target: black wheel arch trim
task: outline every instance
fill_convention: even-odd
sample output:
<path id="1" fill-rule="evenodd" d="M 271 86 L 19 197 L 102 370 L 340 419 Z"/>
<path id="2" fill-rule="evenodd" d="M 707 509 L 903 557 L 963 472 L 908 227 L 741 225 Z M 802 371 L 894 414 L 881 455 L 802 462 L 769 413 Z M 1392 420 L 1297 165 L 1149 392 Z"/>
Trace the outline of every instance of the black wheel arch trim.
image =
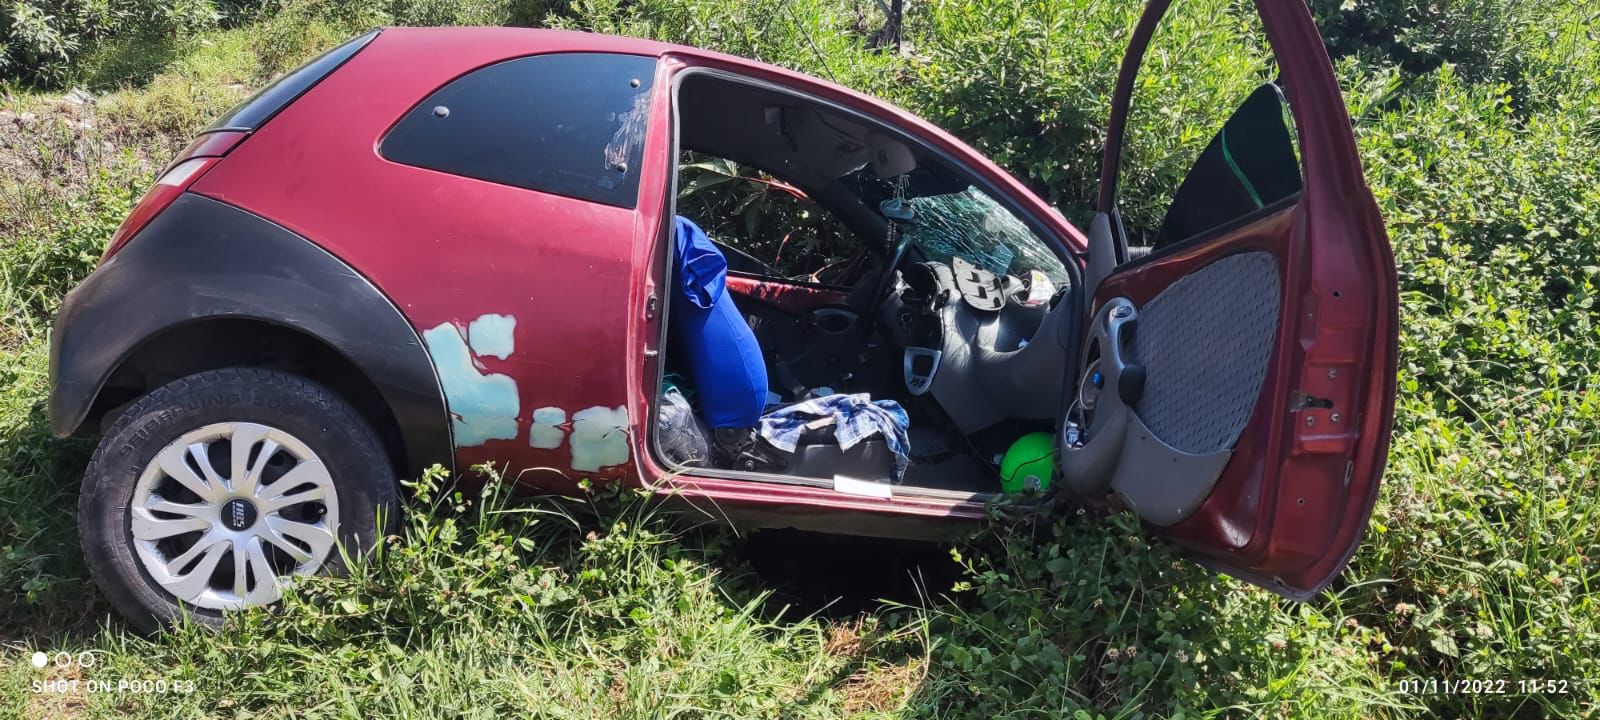
<path id="1" fill-rule="evenodd" d="M 246 320 L 278 326 L 332 348 L 366 377 L 391 413 L 404 447 L 402 472 L 414 476 L 435 462 L 451 468 L 453 455 L 450 418 L 435 367 L 419 335 L 395 304 L 363 275 L 316 244 L 256 214 L 207 197 L 186 192 L 68 295 L 55 321 L 50 342 L 50 411 L 52 431 L 59 436 L 88 434 L 85 423 L 112 376 L 148 339 L 193 323 L 210 320 Z"/>

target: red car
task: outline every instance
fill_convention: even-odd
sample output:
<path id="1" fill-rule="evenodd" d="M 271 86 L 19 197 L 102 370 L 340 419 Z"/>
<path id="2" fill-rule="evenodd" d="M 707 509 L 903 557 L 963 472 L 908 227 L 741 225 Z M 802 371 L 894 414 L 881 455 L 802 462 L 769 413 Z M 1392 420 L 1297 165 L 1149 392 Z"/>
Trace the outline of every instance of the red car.
<path id="1" fill-rule="evenodd" d="M 583 478 L 639 484 L 721 512 L 746 527 L 788 527 L 886 537 L 946 537 L 985 517 L 985 504 L 1019 481 L 1011 449 L 1031 482 L 1136 512 L 1149 527 L 1209 565 L 1296 599 L 1316 593 L 1340 573 L 1362 537 L 1384 467 L 1393 410 L 1397 312 L 1395 267 L 1382 222 L 1364 179 L 1340 90 L 1308 9 L 1301 2 L 1257 2 L 1280 72 L 1229 117 L 1178 189 L 1160 229 L 1131 241 L 1116 208 L 1123 133 L 1141 56 L 1168 3 L 1155 0 L 1139 23 L 1115 88 L 1096 215 L 1085 234 L 991 161 L 932 125 L 846 88 L 741 58 L 636 39 L 520 29 L 382 29 L 352 40 L 277 81 L 206 130 L 169 166 L 112 239 L 100 267 L 66 298 L 52 337 L 52 425 L 58 435 L 101 435 L 78 503 L 84 551 L 101 589 L 134 625 L 153 630 L 187 612 L 214 624 L 226 610 L 275 602 L 287 577 L 337 569 L 336 539 L 362 549 L 379 534 L 375 510 L 393 511 L 402 479 L 438 462 L 459 471 L 490 461 L 530 488 L 567 493 Z M 766 219 L 711 192 L 738 176 L 804 205 L 800 231 L 743 234 Z"/>

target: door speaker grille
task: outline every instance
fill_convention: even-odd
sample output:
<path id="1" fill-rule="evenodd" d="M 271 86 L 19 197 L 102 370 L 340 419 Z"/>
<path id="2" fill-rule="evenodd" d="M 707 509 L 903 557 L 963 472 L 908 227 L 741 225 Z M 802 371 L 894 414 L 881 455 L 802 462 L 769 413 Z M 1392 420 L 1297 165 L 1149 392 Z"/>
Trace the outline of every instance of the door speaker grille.
<path id="1" fill-rule="evenodd" d="M 1261 390 L 1279 324 L 1280 284 L 1277 261 L 1269 252 L 1254 251 L 1224 257 L 1178 280 L 1141 308 L 1131 348 L 1133 357 L 1147 369 L 1146 386 L 1134 410 L 1157 437 L 1178 450 L 1198 454 L 1233 448 L 1249 419 Z"/>

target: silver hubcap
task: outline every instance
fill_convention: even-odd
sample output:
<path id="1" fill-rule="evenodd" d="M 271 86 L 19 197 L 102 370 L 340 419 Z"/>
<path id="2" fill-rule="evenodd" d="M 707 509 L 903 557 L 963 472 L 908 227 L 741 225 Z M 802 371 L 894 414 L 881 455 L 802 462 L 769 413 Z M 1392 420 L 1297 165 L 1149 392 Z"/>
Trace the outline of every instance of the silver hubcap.
<path id="1" fill-rule="evenodd" d="M 304 443 L 279 429 L 254 423 L 226 422 L 208 425 L 185 434 L 163 448 L 142 472 L 135 487 L 130 508 L 130 530 L 140 562 L 155 581 L 170 594 L 194 606 L 223 610 L 271 604 L 280 598 L 283 584 L 293 576 L 314 574 L 322 567 L 334 545 L 338 518 L 337 495 L 326 467 Z"/>

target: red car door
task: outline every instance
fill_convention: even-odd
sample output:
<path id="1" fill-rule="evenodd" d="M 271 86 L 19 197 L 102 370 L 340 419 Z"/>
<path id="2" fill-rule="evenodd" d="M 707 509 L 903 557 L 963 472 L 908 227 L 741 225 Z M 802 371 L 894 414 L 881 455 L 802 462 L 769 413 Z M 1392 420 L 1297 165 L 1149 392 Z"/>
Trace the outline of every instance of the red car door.
<path id="1" fill-rule="evenodd" d="M 1281 78 L 1257 91 L 1222 128 L 1178 190 L 1150 254 L 1132 260 L 1116 209 L 1122 139 L 1139 62 L 1170 0 L 1152 0 L 1137 26 L 1116 85 L 1096 217 L 1091 227 L 1087 281 L 1093 290 L 1088 334 L 1074 379 L 1080 387 L 1060 437 L 1063 480 L 1075 492 L 1092 497 L 1113 496 L 1161 533 L 1214 567 L 1296 599 L 1316 594 L 1342 571 L 1364 534 L 1386 457 L 1392 421 L 1397 338 L 1397 285 L 1392 253 L 1375 203 L 1364 181 L 1350 123 L 1332 68 L 1307 6 L 1298 0 L 1256 0 Z"/>

